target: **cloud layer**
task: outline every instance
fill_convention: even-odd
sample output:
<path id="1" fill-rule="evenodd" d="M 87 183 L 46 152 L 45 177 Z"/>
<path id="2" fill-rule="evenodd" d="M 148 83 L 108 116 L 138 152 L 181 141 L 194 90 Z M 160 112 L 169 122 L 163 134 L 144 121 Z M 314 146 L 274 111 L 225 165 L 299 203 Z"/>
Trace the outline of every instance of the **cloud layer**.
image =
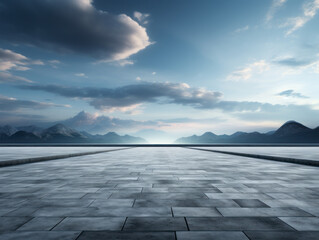
<path id="1" fill-rule="evenodd" d="M 191 107 L 197 109 L 219 110 L 240 116 L 243 116 L 248 113 L 253 113 L 259 115 L 267 113 L 270 114 L 275 112 L 286 113 L 292 113 L 306 111 L 310 113 L 318 112 L 309 105 L 288 105 L 264 103 L 255 101 L 237 101 L 223 100 L 221 92 L 216 92 L 200 88 L 191 87 L 185 83 L 155 82 L 139 82 L 141 83 L 124 86 L 112 89 L 108 88 L 82 88 L 66 87 L 54 85 L 33 85 L 19 86 L 22 88 L 32 90 L 44 91 L 66 97 L 72 98 L 76 98 L 84 100 L 99 110 L 108 110 L 116 108 L 131 111 L 136 107 L 144 103 L 175 104 Z"/>
<path id="2" fill-rule="evenodd" d="M 31 110 L 44 109 L 50 107 L 70 107 L 67 105 L 61 105 L 50 103 L 41 102 L 26 100 L 21 100 L 0 95 L 0 110 L 1 112 L 10 111 L 14 111 L 22 109 L 33 109 Z"/>
<path id="3" fill-rule="evenodd" d="M 107 61 L 114 61 L 127 58 L 145 48 L 151 44 L 145 28 L 141 26 L 135 21 L 125 14 L 113 15 L 107 12 L 96 9 L 93 5 L 91 0 L 27 0 L 3 0 L 0 4 L 0 30 L 1 38 L 12 42 L 29 44 L 65 52 L 74 52 L 89 55 L 95 58 Z"/>
<path id="4" fill-rule="evenodd" d="M 191 106 L 195 108 L 212 108 L 219 100 L 222 95 L 221 93 L 199 88 L 192 88 L 185 83 L 155 82 L 139 82 L 141 83 L 128 85 L 112 89 L 108 88 L 91 88 L 89 87 L 85 88 L 67 87 L 55 85 L 43 85 L 21 86 L 25 89 L 45 91 L 66 97 L 88 99 L 91 105 L 100 110 L 105 110 L 116 107 L 126 107 L 135 106 L 142 103 L 151 102 L 171 103 Z"/>

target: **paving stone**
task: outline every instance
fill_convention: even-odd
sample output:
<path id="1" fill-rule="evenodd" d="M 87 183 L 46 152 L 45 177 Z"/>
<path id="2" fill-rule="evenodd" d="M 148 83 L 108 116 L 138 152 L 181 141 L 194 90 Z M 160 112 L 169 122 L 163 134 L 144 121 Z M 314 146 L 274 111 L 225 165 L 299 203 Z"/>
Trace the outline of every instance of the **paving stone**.
<path id="1" fill-rule="evenodd" d="M 0 168 L 0 214 L 2 218 L 0 225 L 0 231 L 6 231 L 7 236 L 2 233 L 0 239 L 75 239 L 81 231 L 87 230 L 91 232 L 83 232 L 79 239 L 91 239 L 107 237 L 109 239 L 167 239 L 174 238 L 173 231 L 177 231 L 177 238 L 194 239 L 236 239 L 247 238 L 239 231 L 245 231 L 249 239 L 316 239 L 318 230 L 319 202 L 319 168 L 307 166 L 205 152 L 182 148 L 154 148 L 148 147 L 59 160 Z M 226 217 L 221 216 L 219 209 Z M 192 231 L 188 232 L 187 224 Z"/>
<path id="2" fill-rule="evenodd" d="M 295 229 L 299 231 L 319 231 L 319 218 L 315 217 L 280 217 L 280 219 Z"/>
<path id="3" fill-rule="evenodd" d="M 174 207 L 172 208 L 174 216 L 175 217 L 212 217 L 223 216 L 215 209 L 217 208 L 213 208 L 195 207 Z"/>
<path id="4" fill-rule="evenodd" d="M 292 207 L 288 208 L 217 208 L 218 210 L 223 216 L 228 217 L 242 217 L 240 216 L 247 217 L 271 217 L 298 216 L 302 217 L 307 216 L 313 216 L 308 213 L 298 208 L 295 208 Z"/>
<path id="5" fill-rule="evenodd" d="M 123 225 L 125 221 L 125 217 L 67 217 L 61 222 L 52 230 L 57 231 L 82 231 L 103 230 L 116 231 L 121 230 Z"/>
<path id="6" fill-rule="evenodd" d="M 60 222 L 61 222 L 63 218 L 41 217 L 37 217 L 32 219 L 17 229 L 19 231 L 48 231 L 50 230 L 54 227 Z"/>
<path id="7" fill-rule="evenodd" d="M 268 205 L 261 201 L 257 199 L 237 199 L 233 200 L 241 207 L 248 208 L 260 208 L 265 207 L 265 208 L 269 207 Z"/>
<path id="8" fill-rule="evenodd" d="M 294 230 L 283 222 L 277 218 L 265 217 L 256 218 L 258 217 L 235 217 L 237 218 L 231 217 L 222 217 L 206 218 L 202 218 L 198 217 L 198 218 L 187 217 L 186 219 L 190 230 L 192 231 L 203 230 L 231 231 L 254 230 Z"/>
<path id="9" fill-rule="evenodd" d="M 239 205 L 232 200 L 228 199 L 176 199 L 172 200 L 168 199 L 153 199 L 147 200 L 141 199 L 137 199 L 134 204 L 134 207 L 152 207 L 161 206 L 182 207 L 239 207 Z"/>
<path id="10" fill-rule="evenodd" d="M 0 217 L 0 231 L 13 231 L 15 230 L 31 219 L 30 217 Z"/>
<path id="11" fill-rule="evenodd" d="M 95 232 L 84 231 L 77 240 L 106 240 L 104 239 L 111 240 L 140 240 L 144 239 L 151 240 L 175 240 L 175 234 L 172 232 L 111 232 L 93 231 Z"/>
<path id="12" fill-rule="evenodd" d="M 252 240 L 318 240 L 319 238 L 319 232 L 301 232 L 291 231 L 287 232 L 283 231 L 282 232 L 274 231 L 276 232 L 268 231 L 245 231 L 245 234 Z"/>
<path id="13" fill-rule="evenodd" d="M 200 240 L 206 240 L 210 239 L 217 240 L 249 240 L 245 235 L 243 232 L 237 231 L 198 231 L 200 232 L 192 231 L 180 231 L 176 232 L 177 238 L 177 240 L 195 240 L 193 239 Z"/>
<path id="14" fill-rule="evenodd" d="M 90 207 L 125 207 L 132 207 L 133 205 L 135 200 L 133 199 L 109 199 L 105 200 L 97 199 L 90 204 Z"/>
<path id="15" fill-rule="evenodd" d="M 142 217 L 138 218 L 133 218 L 129 217 L 126 222 L 123 230 L 128 231 L 126 230 L 133 231 L 170 231 L 187 230 L 187 228 L 186 223 L 184 218 L 180 218 L 174 217 L 176 218 L 149 218 L 151 217 L 146 218 Z"/>
<path id="16" fill-rule="evenodd" d="M 206 193 L 207 197 L 211 199 L 274 199 L 269 196 L 265 194 L 259 193 Z"/>
<path id="17" fill-rule="evenodd" d="M 3 240 L 26 240 L 30 239 L 35 240 L 63 240 L 75 240 L 80 234 L 80 232 L 66 231 L 53 232 L 51 231 L 16 231 L 14 232 L 4 233 L 0 233 L 0 239 Z"/>

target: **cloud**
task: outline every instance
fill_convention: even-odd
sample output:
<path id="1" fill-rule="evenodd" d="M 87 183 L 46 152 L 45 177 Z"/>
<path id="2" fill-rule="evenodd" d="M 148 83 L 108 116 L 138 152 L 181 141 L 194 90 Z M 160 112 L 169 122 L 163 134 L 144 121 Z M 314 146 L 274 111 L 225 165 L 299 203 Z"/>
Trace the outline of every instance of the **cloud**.
<path id="1" fill-rule="evenodd" d="M 73 74 L 78 77 L 83 77 L 87 78 L 87 77 L 85 73 L 75 73 L 77 74 Z"/>
<path id="2" fill-rule="evenodd" d="M 194 107 L 195 108 L 212 108 L 222 95 L 221 93 L 207 90 L 203 88 L 191 88 L 188 84 L 184 83 L 156 82 L 141 82 L 139 83 L 125 86 L 112 89 L 108 88 L 81 88 L 67 87 L 55 85 L 44 85 L 22 86 L 21 88 L 33 90 L 40 90 L 66 97 L 77 98 L 88 100 L 91 105 L 100 110 L 108 110 L 117 107 L 128 107 L 148 102 L 149 103 L 156 102 L 160 103 L 177 104 Z"/>
<path id="3" fill-rule="evenodd" d="M 218 110 L 227 113 L 243 116 L 243 114 L 253 113 L 258 115 L 267 113 L 270 114 L 279 111 L 292 113 L 295 110 L 301 111 L 307 109 L 309 113 L 314 111 L 312 105 L 289 105 L 265 103 L 254 101 L 238 101 L 224 100 L 221 93 L 208 90 L 201 88 L 195 88 L 191 87 L 185 83 L 155 82 L 141 82 L 136 84 L 128 85 L 112 89 L 108 88 L 84 88 L 66 87 L 54 85 L 27 85 L 18 87 L 25 89 L 44 91 L 66 97 L 81 99 L 88 102 L 92 106 L 99 110 L 109 111 L 116 110 L 120 110 L 125 111 L 125 109 L 132 111 L 137 107 L 145 103 L 170 104 L 176 104 L 191 107 L 195 109 Z"/>
<path id="4" fill-rule="evenodd" d="M 288 0 L 273 0 L 272 4 L 266 15 L 266 22 L 268 22 L 272 20 L 275 14 L 287 1 Z"/>
<path id="5" fill-rule="evenodd" d="M 28 58 L 20 54 L 7 49 L 4 49 L 0 48 L 0 71 L 6 71 L 11 69 L 20 70 L 26 70 L 30 69 L 24 66 L 27 65 Z"/>
<path id="6" fill-rule="evenodd" d="M 137 128 L 140 129 L 159 126 L 164 125 L 156 121 L 138 121 L 130 119 L 123 119 L 102 115 L 91 114 L 83 111 L 72 117 L 61 122 L 68 126 L 81 130 L 87 131 L 91 133 L 101 133 L 105 132 L 123 130 L 123 129 L 128 130 L 132 130 Z"/>
<path id="7" fill-rule="evenodd" d="M 44 109 L 50 107 L 71 107 L 68 105 L 64 105 L 49 103 L 41 102 L 26 100 L 19 100 L 15 98 L 12 98 L 0 95 L 0 110 L 1 112 L 8 111 L 13 111 L 23 109 L 34 109 L 32 110 L 39 109 Z"/>
<path id="8" fill-rule="evenodd" d="M 5 112 L 0 111 L 0 125 L 9 125 L 18 126 L 37 125 L 41 125 L 45 122 L 48 120 L 42 115 L 32 114 L 28 114 L 17 112 L 9 112 L 3 111 Z"/>
<path id="9" fill-rule="evenodd" d="M 295 90 L 290 89 L 288 90 L 286 90 L 279 93 L 277 95 L 286 97 L 301 98 L 310 98 L 306 96 L 305 96 L 300 93 L 293 91 Z"/>
<path id="10" fill-rule="evenodd" d="M 76 53 L 88 55 L 100 60 L 111 61 L 115 61 L 125 59 L 147 47 L 151 44 L 145 28 L 141 26 L 131 18 L 124 14 L 115 15 L 95 8 L 91 0 L 56 0 L 52 1 L 46 0 L 2 0 L 0 10 L 0 31 L 1 39 L 16 43 L 21 43 L 34 45 L 40 47 L 56 50 L 66 53 Z"/>
<path id="11" fill-rule="evenodd" d="M 49 65 L 54 68 L 57 68 L 59 64 L 60 64 L 62 63 L 58 60 L 57 60 L 53 59 L 55 60 L 48 60 Z"/>
<path id="12" fill-rule="evenodd" d="M 276 58 L 271 61 L 274 64 L 289 68 L 290 69 L 287 73 L 286 71 L 285 74 L 294 74 L 299 73 L 302 71 L 309 70 L 314 73 L 319 73 L 319 61 L 316 57 L 310 58 L 299 58 L 288 56 L 284 56 L 282 57 Z"/>
<path id="13" fill-rule="evenodd" d="M 152 72 L 152 75 L 156 75 L 157 73 L 156 72 Z"/>
<path id="14" fill-rule="evenodd" d="M 124 60 L 120 60 L 116 62 L 119 66 L 133 65 L 134 63 L 134 61 L 126 59 L 122 59 Z"/>
<path id="15" fill-rule="evenodd" d="M 239 81 L 244 80 L 249 80 L 252 76 L 256 74 L 260 74 L 270 69 L 270 64 L 268 63 L 264 60 L 260 60 L 247 65 L 247 66 L 241 69 L 235 71 L 228 75 L 226 79 L 229 80 Z"/>
<path id="16" fill-rule="evenodd" d="M 141 77 L 137 76 L 136 79 L 137 81 L 141 81 Z"/>
<path id="17" fill-rule="evenodd" d="M 272 62 L 276 64 L 292 67 L 296 67 L 305 66 L 312 64 L 314 61 L 311 60 L 299 59 L 292 57 L 282 57 L 284 58 L 274 59 Z"/>
<path id="18" fill-rule="evenodd" d="M 138 22 L 142 24 L 147 24 L 148 22 L 147 18 L 148 19 L 150 15 L 151 14 L 145 13 L 143 13 L 136 11 L 133 14 L 134 18 L 137 19 Z"/>
<path id="19" fill-rule="evenodd" d="M 295 31 L 302 27 L 316 15 L 319 8 L 319 0 L 314 0 L 310 2 L 305 3 L 303 7 L 303 12 L 302 16 L 294 17 L 295 18 L 290 18 L 281 26 L 284 27 L 289 27 L 289 28 L 286 33 L 286 35 L 289 35 Z"/>
<path id="20" fill-rule="evenodd" d="M 0 48 L 0 81 L 1 83 L 12 82 L 32 82 L 32 81 L 22 77 L 13 75 L 9 72 L 7 72 L 11 70 L 22 71 L 30 70 L 29 65 L 44 65 L 43 61 L 39 60 L 32 60 L 21 54 L 12 51 L 8 49 L 4 49 Z"/>
<path id="21" fill-rule="evenodd" d="M 249 30 L 249 26 L 247 24 L 245 27 L 239 28 L 234 31 L 236 33 L 244 32 L 245 31 Z"/>
<path id="22" fill-rule="evenodd" d="M 7 72 L 1 72 L 0 70 L 0 83 L 17 82 L 26 82 L 31 83 L 32 81 L 27 79 L 23 77 L 17 76 Z"/>

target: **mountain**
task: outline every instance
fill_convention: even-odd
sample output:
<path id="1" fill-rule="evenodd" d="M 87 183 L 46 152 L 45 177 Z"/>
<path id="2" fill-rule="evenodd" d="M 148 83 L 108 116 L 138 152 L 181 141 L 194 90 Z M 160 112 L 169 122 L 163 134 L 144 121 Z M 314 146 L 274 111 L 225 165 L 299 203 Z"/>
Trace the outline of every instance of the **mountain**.
<path id="1" fill-rule="evenodd" d="M 41 138 L 32 133 L 27 132 L 23 131 L 17 131 L 17 132 L 10 136 L 7 141 L 11 143 L 37 143 L 41 142 Z"/>
<path id="2" fill-rule="evenodd" d="M 139 137 L 135 137 L 128 135 L 121 136 L 114 132 L 110 132 L 104 135 L 93 135 L 92 138 L 96 143 L 146 143 L 145 139 Z"/>
<path id="3" fill-rule="evenodd" d="M 311 129 L 297 122 L 293 121 L 288 121 L 275 131 L 273 131 L 263 134 L 264 133 L 254 132 L 249 133 L 243 132 L 237 132 L 231 135 L 216 135 L 210 132 L 207 132 L 200 136 L 194 135 L 193 136 L 180 138 L 175 141 L 177 143 L 253 143 L 315 143 L 319 143 L 319 127 Z"/>
<path id="4" fill-rule="evenodd" d="M 139 137 L 135 137 L 128 135 L 121 136 L 113 132 L 110 132 L 104 135 L 93 135 L 83 131 L 81 132 L 74 129 L 68 127 L 62 124 L 55 124 L 54 126 L 44 129 L 34 126 L 25 126 L 16 128 L 8 125 L 0 128 L 4 132 L 0 132 L 0 143 L 147 143 L 144 139 Z"/>
<path id="5" fill-rule="evenodd" d="M 62 124 L 57 124 L 53 126 L 44 130 L 41 135 L 42 140 L 46 142 L 75 142 L 73 141 L 80 142 L 84 142 L 88 138 L 87 137 L 73 129 L 69 128 Z"/>
<path id="6" fill-rule="evenodd" d="M 301 134 L 311 132 L 311 129 L 297 122 L 293 121 L 288 121 L 279 128 L 279 129 L 274 132 L 273 136 L 281 137 L 285 137 L 290 136 L 297 134 Z"/>
<path id="7" fill-rule="evenodd" d="M 41 136 L 41 134 L 43 130 L 43 128 L 32 125 L 28 125 L 30 126 L 21 126 L 16 128 L 17 130 L 22 131 L 28 132 L 32 133 L 37 136 Z"/>
<path id="8" fill-rule="evenodd" d="M 9 125 L 4 125 L 6 126 L 0 126 L 0 133 L 7 134 L 5 135 L 10 136 L 13 135 L 16 131 L 17 133 L 18 129 Z"/>

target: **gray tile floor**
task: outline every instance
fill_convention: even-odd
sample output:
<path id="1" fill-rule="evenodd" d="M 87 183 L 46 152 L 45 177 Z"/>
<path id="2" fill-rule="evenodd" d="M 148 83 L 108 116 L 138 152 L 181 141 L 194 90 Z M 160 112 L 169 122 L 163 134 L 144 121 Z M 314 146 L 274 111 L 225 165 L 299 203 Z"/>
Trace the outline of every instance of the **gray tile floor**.
<path id="1" fill-rule="evenodd" d="M 279 162 L 226 155 L 183 148 L 135 148 L 126 150 L 52 161 L 0 168 L 0 239 L 76 239 L 80 240 L 89 239 L 199 239 L 270 239 L 319 239 L 319 168 Z"/>

